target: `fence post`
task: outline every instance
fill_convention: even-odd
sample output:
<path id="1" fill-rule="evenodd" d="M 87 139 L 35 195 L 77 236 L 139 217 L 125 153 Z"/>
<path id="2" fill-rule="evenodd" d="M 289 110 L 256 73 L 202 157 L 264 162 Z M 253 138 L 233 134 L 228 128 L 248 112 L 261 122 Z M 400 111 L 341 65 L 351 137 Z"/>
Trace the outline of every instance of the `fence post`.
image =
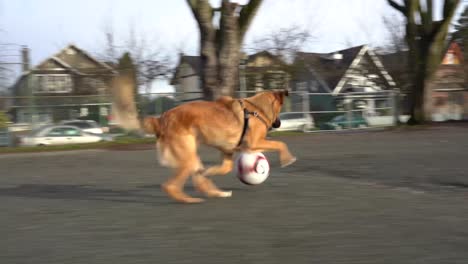
<path id="1" fill-rule="evenodd" d="M 352 128 L 352 122 L 353 114 L 352 109 L 353 99 L 351 98 L 346 97 L 345 99 L 346 117 L 347 124 L 346 127 L 348 128 Z"/>
<path id="2" fill-rule="evenodd" d="M 391 93 L 391 97 L 393 120 L 393 126 L 397 126 L 399 122 L 399 94 L 397 89 L 393 89 Z"/>
<path id="3" fill-rule="evenodd" d="M 302 109 L 303 113 L 305 113 L 309 114 L 310 110 L 309 111 L 310 106 L 309 99 L 309 95 L 307 90 L 304 90 L 302 94 L 303 94 L 302 105 Z"/>

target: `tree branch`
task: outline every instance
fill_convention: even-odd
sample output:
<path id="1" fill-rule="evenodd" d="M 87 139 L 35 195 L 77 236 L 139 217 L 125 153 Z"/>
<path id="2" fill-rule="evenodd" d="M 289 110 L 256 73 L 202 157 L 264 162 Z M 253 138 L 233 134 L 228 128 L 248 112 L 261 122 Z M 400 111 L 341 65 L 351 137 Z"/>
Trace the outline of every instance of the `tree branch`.
<path id="1" fill-rule="evenodd" d="M 444 20 L 447 18 L 452 18 L 454 13 L 457 8 L 457 7 L 460 2 L 460 0 L 445 0 L 444 4 L 443 13 Z"/>
<path id="2" fill-rule="evenodd" d="M 407 7 L 406 6 L 397 4 L 395 1 L 391 0 L 387 0 L 388 4 L 392 6 L 395 9 L 399 11 L 404 15 L 406 15 L 407 11 Z"/>
<path id="3" fill-rule="evenodd" d="M 258 9 L 263 1 L 264 0 L 250 0 L 250 2 L 244 6 L 242 8 L 240 12 L 239 19 L 239 26 L 240 38 L 241 42 L 249 26 Z"/>
<path id="4" fill-rule="evenodd" d="M 432 24 L 433 19 L 432 16 L 432 12 L 429 12 L 429 6 L 426 7 L 426 10 L 423 10 L 422 6 L 420 3 L 418 6 L 418 11 L 420 15 L 422 26 L 423 31 L 425 35 L 429 35 L 431 33 L 433 22 Z M 427 2 L 426 4 L 432 3 L 432 0 L 427 0 Z"/>
<path id="5" fill-rule="evenodd" d="M 448 28 L 454 15 L 458 5 L 460 2 L 460 0 L 446 0 L 444 3 L 443 18 L 442 20 L 435 24 L 432 30 L 431 34 L 431 38 L 437 38 L 437 34 L 439 34 L 439 32 L 443 31 L 446 26 Z"/>
<path id="6" fill-rule="evenodd" d="M 205 29 L 213 27 L 212 24 L 213 13 L 213 9 L 207 0 L 186 0 L 195 18 L 195 19 L 200 26 L 201 28 Z"/>
<path id="7" fill-rule="evenodd" d="M 188 4 L 192 10 L 195 10 L 197 7 L 198 0 L 186 0 Z"/>

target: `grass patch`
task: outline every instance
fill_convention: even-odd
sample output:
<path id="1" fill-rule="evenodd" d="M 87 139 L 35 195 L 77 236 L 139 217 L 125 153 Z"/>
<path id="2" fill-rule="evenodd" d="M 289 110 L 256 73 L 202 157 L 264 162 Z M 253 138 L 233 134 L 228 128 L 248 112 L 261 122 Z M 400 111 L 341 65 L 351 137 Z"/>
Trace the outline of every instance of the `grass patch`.
<path id="1" fill-rule="evenodd" d="M 98 142 L 94 143 L 78 144 L 73 144 L 50 146 L 42 146 L 20 147 L 4 147 L 0 148 L 0 154 L 15 153 L 45 152 L 56 151 L 70 151 L 75 150 L 98 149 L 106 149 L 126 145 L 132 145 L 151 144 L 155 143 L 156 138 L 138 138 L 122 136 L 123 137 L 118 137 L 113 141 Z"/>
<path id="2" fill-rule="evenodd" d="M 271 137 L 280 136 L 291 136 L 304 135 L 304 133 L 299 131 L 275 131 L 268 133 L 268 136 L 273 136 Z"/>

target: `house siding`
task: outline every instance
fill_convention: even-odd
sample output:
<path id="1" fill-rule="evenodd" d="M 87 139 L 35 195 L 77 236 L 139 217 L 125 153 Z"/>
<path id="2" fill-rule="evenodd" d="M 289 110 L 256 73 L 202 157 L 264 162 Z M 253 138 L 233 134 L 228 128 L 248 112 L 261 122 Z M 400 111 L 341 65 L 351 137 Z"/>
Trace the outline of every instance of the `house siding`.
<path id="1" fill-rule="evenodd" d="M 100 95 L 109 94 L 113 77 L 115 73 L 111 68 L 92 59 L 80 49 L 71 45 L 57 54 L 50 57 L 29 71 L 24 73 L 12 88 L 14 96 L 29 96 L 34 95 L 34 98 L 16 98 L 13 103 L 13 107 L 11 113 L 15 122 L 31 122 L 31 116 L 33 112 L 36 114 L 38 121 L 57 121 L 74 117 L 78 113 L 82 110 L 80 104 L 95 104 L 107 102 L 108 104 L 108 99 L 102 97 L 74 98 L 66 98 L 66 96 L 75 95 Z M 101 108 L 89 106 L 87 109 L 89 119 L 97 121 Z M 34 109 L 30 108 L 34 104 Z"/>

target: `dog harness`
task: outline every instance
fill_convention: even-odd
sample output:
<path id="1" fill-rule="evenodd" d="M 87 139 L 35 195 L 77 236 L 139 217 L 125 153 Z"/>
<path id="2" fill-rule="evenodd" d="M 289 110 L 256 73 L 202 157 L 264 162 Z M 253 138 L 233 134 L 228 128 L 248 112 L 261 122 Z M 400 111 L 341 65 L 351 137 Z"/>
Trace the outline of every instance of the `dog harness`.
<path id="1" fill-rule="evenodd" d="M 272 129 L 271 128 L 271 127 L 265 119 L 259 115 L 257 111 L 253 111 L 253 112 L 248 111 L 244 104 L 242 100 L 238 100 L 240 104 L 243 109 L 244 115 L 244 124 L 241 136 L 237 146 L 240 146 L 242 143 L 248 128 L 250 115 L 252 115 L 257 118 L 264 123 L 268 130 Z"/>

